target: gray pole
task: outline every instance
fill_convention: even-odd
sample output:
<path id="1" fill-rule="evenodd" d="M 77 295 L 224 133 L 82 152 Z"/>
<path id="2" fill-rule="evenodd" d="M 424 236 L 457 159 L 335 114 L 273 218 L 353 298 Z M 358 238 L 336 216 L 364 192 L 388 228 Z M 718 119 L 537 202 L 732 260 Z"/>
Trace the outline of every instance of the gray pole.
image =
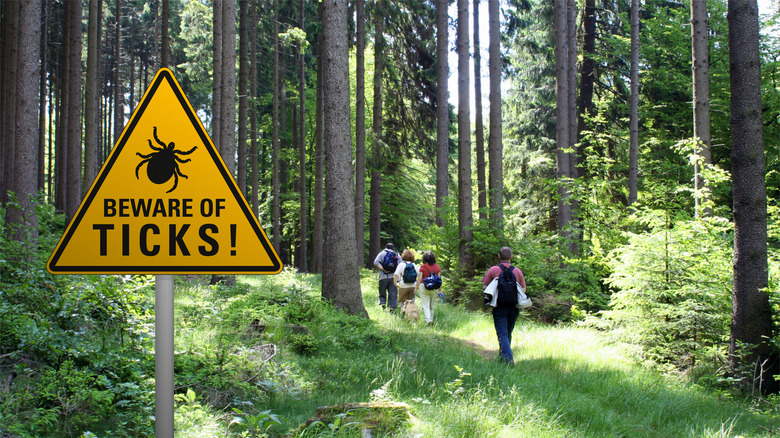
<path id="1" fill-rule="evenodd" d="M 174 434 L 174 275 L 155 275 L 155 437 L 160 438 L 173 438 Z"/>

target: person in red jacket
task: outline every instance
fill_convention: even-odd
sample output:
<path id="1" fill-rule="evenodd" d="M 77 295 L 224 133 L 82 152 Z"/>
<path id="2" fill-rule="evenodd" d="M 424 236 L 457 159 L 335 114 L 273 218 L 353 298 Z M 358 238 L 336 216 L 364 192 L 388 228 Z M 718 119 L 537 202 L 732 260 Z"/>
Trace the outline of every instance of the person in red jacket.
<path id="1" fill-rule="evenodd" d="M 513 365 L 514 361 L 511 345 L 512 334 L 520 309 L 513 305 L 509 306 L 496 305 L 493 309 L 493 315 L 494 323 L 499 345 L 499 359 Z M 522 271 L 516 267 L 512 267 L 510 263 L 513 257 L 512 250 L 508 247 L 502 247 L 498 254 L 500 263 L 490 268 L 483 277 L 483 289 L 487 287 L 494 279 L 500 276 L 503 270 L 511 268 L 517 282 L 526 291 L 526 283 Z"/>
<path id="2" fill-rule="evenodd" d="M 434 316 L 433 305 L 440 289 L 427 289 L 423 281 L 424 279 L 430 277 L 432 273 L 440 276 L 441 270 L 432 251 L 429 250 L 424 253 L 422 259 L 423 263 L 420 267 L 418 293 L 420 300 L 425 322 L 427 324 L 431 324 Z"/>

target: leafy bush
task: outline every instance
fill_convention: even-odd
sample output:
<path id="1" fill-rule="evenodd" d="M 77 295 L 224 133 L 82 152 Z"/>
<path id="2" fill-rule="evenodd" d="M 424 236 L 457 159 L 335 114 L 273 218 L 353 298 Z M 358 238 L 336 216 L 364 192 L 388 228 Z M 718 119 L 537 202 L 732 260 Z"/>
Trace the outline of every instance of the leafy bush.
<path id="1" fill-rule="evenodd" d="M 664 219 L 664 214 L 646 210 L 643 215 L 651 231 L 631 235 L 628 244 L 615 250 L 610 265 L 614 272 L 607 282 L 618 290 L 613 296 L 610 311 L 604 313 L 606 318 L 613 323 L 621 339 L 643 347 L 646 357 L 660 363 L 670 363 L 682 368 L 690 368 L 704 362 L 717 369 L 725 341 L 728 337 L 731 303 L 731 265 L 730 224 L 721 220 L 677 222 L 672 228 Z"/>
<path id="2" fill-rule="evenodd" d="M 57 368 L 45 368 L 38 378 L 33 380 L 21 377 L 26 387 L 14 392 L 0 404 L 0 421 L 8 430 L 23 436 L 62 436 L 80 432 L 99 421 L 111 417 L 115 412 L 114 401 L 116 396 L 110 389 L 110 382 L 105 376 L 77 368 L 72 360 L 67 360 Z"/>
<path id="3" fill-rule="evenodd" d="M 321 341 L 308 334 L 300 333 L 296 333 L 289 336 L 289 342 L 291 349 L 298 354 L 305 356 L 311 356 L 317 354 L 321 348 Z"/>
<path id="4" fill-rule="evenodd" d="M 37 257 L 31 258 L 18 243 L 0 239 L 0 252 L 5 256 L 0 263 L 0 374 L 14 376 L 4 397 L 0 398 L 0 420 L 3 430 L 22 436 L 59 436 L 98 432 L 107 436 L 149 436 L 154 432 L 149 420 L 153 397 L 153 383 L 146 377 L 153 373 L 153 359 L 150 363 L 145 352 L 150 346 L 153 317 L 148 278 L 128 276 L 52 276 L 44 270 L 44 263 L 61 234 L 65 221 L 64 215 L 57 214 L 52 206 L 39 202 L 37 206 L 39 229 Z"/>
<path id="5" fill-rule="evenodd" d="M 352 350 L 362 348 L 374 349 L 379 348 L 387 348 L 391 346 L 391 339 L 379 331 L 377 327 L 376 322 L 356 315 L 350 315 L 344 312 L 333 310 L 332 307 L 327 308 L 323 306 L 323 310 L 328 312 L 327 317 L 323 320 L 324 325 L 323 329 L 331 333 L 335 334 L 333 338 L 333 344 L 341 348 Z"/>

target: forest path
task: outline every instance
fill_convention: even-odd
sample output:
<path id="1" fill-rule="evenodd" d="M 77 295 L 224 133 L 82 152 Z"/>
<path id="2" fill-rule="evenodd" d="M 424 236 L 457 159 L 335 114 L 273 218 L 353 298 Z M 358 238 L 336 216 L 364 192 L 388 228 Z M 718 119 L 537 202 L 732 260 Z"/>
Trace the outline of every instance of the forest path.
<path id="1" fill-rule="evenodd" d="M 467 347 L 471 349 L 481 356 L 486 359 L 495 359 L 498 353 L 498 348 L 490 348 L 483 343 L 467 339 L 458 338 L 458 341 Z"/>

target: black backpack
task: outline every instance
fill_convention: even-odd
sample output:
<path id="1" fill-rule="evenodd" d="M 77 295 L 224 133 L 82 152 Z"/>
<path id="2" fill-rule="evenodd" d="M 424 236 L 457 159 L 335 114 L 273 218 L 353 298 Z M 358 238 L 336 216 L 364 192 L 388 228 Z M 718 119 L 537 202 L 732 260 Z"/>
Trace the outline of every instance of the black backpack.
<path id="1" fill-rule="evenodd" d="M 499 265 L 502 271 L 498 279 L 496 294 L 498 294 L 496 303 L 496 307 L 515 307 L 518 303 L 517 281 L 513 272 L 515 268 L 511 265 L 507 269 L 503 265 Z"/>
<path id="2" fill-rule="evenodd" d="M 403 282 L 408 284 L 412 284 L 416 282 L 417 276 L 417 272 L 413 263 L 411 262 L 407 262 L 403 272 Z"/>
<path id="3" fill-rule="evenodd" d="M 382 265 L 385 271 L 389 272 L 393 272 L 396 270 L 398 263 L 398 255 L 394 251 L 388 250 L 386 252 L 382 262 Z"/>

